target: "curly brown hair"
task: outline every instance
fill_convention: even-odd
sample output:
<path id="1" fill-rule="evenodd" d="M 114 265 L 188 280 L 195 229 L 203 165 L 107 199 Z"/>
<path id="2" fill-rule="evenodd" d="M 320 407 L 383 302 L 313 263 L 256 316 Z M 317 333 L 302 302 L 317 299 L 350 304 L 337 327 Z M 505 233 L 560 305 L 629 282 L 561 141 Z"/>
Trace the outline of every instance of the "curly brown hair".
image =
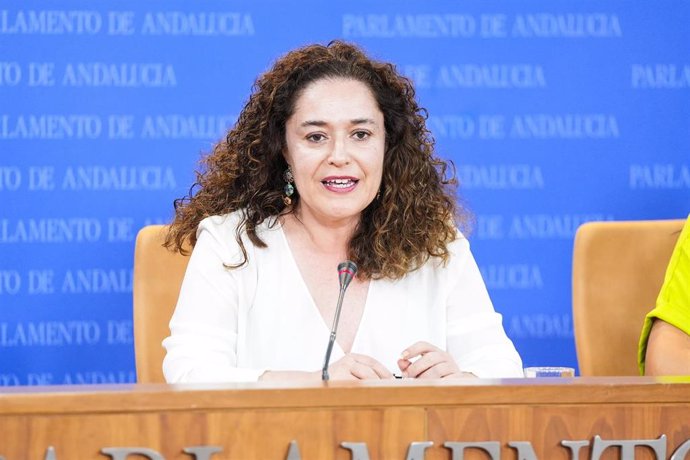
<path id="1" fill-rule="evenodd" d="M 195 245 L 197 225 L 206 217 L 243 210 L 235 236 L 245 258 L 236 267 L 247 264 L 247 253 L 241 237 L 244 231 L 255 247 L 267 247 L 255 231 L 264 220 L 292 212 L 299 206 L 299 191 L 292 196 L 292 206 L 286 206 L 283 200 L 283 173 L 288 166 L 282 152 L 286 141 L 285 126 L 301 93 L 310 83 L 326 78 L 342 78 L 356 80 L 368 85 L 384 117 L 386 135 L 381 195 L 365 208 L 349 244 L 348 257 L 358 265 L 360 278 L 383 278 L 398 279 L 421 266 L 431 257 L 440 258 L 445 264 L 449 257 L 447 244 L 456 238 L 456 225 L 464 226 L 469 219 L 456 202 L 454 168 L 434 155 L 434 141 L 425 124 L 428 112 L 417 105 L 412 81 L 398 73 L 394 65 L 369 59 L 356 45 L 334 40 L 327 45 L 311 45 L 290 52 L 276 62 L 272 68 L 257 79 L 250 97 L 234 126 L 203 161 L 189 195 L 174 201 L 175 216 L 166 238 L 165 247 L 185 253 L 185 244 Z"/>

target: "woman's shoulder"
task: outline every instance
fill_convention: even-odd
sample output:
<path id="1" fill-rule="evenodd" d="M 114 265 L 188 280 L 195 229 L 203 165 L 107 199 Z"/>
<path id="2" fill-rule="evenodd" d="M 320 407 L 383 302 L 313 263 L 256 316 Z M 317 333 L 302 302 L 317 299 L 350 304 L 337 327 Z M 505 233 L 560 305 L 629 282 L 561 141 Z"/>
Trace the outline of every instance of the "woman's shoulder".
<path id="1" fill-rule="evenodd" d="M 461 230 L 456 228 L 454 237 L 445 245 L 449 253 L 449 259 L 446 265 L 457 264 L 471 254 L 469 240 Z"/>
<path id="2" fill-rule="evenodd" d="M 197 230 L 197 243 L 202 240 L 212 240 L 220 247 L 234 255 L 241 250 L 238 243 L 238 235 L 246 251 L 253 252 L 254 246 L 251 238 L 247 235 L 247 231 L 245 225 L 245 214 L 244 209 L 220 215 L 214 215 L 204 218 L 199 224 Z M 255 234 L 269 246 L 276 236 L 272 235 L 279 226 L 276 218 L 268 218 L 256 227 Z"/>
<path id="3" fill-rule="evenodd" d="M 237 229 L 242 221 L 242 216 L 241 212 L 237 211 L 228 214 L 208 216 L 201 221 L 198 226 L 196 235 L 198 240 L 211 237 L 215 240 L 222 241 L 230 241 L 235 240 Z"/>
<path id="4" fill-rule="evenodd" d="M 246 230 L 243 225 L 246 215 L 244 210 L 240 209 L 226 214 L 209 216 L 201 220 L 197 229 L 197 237 L 203 231 L 207 231 L 214 234 L 231 235 L 235 236 L 239 227 L 242 235 L 246 236 Z M 256 227 L 256 232 L 259 234 L 275 229 L 277 220 L 276 218 L 268 218 Z"/>
<path id="5" fill-rule="evenodd" d="M 678 246 L 683 246 L 686 250 L 690 248 L 690 215 L 688 215 L 678 240 Z"/>
<path id="6" fill-rule="evenodd" d="M 454 248 L 465 248 L 469 247 L 469 241 L 467 237 L 463 231 L 456 227 L 455 232 L 454 238 L 448 243 L 448 246 Z"/>
<path id="7" fill-rule="evenodd" d="M 675 283 L 684 285 L 686 280 L 690 275 L 690 215 L 689 215 L 679 235 L 667 267 L 667 271 L 662 289 L 662 294 L 668 285 Z"/>
<path id="8" fill-rule="evenodd" d="M 411 271 L 408 275 L 414 275 L 418 272 L 433 276 L 445 275 L 444 277 L 451 273 L 451 277 L 466 264 L 467 260 L 472 258 L 469 241 L 462 231 L 455 229 L 455 233 L 451 239 L 446 243 L 446 248 L 448 252 L 448 257 L 444 260 L 439 257 L 430 257 L 419 270 Z"/>
<path id="9" fill-rule="evenodd" d="M 690 275 L 690 217 L 689 215 L 679 236 L 669 262 L 661 294 L 668 293 L 672 288 L 678 296 L 684 298 L 688 308 L 690 308 L 690 296 L 685 286 Z"/>

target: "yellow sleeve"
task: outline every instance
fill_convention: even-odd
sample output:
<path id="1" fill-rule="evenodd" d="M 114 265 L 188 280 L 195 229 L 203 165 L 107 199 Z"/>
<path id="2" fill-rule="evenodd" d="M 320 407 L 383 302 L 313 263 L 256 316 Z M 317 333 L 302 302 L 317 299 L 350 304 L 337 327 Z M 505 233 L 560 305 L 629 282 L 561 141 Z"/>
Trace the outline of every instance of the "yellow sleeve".
<path id="1" fill-rule="evenodd" d="M 641 374 L 644 374 L 645 358 L 648 339 L 654 318 L 658 318 L 672 325 L 690 335 L 690 215 L 687 220 L 677 242 L 671 257 L 659 295 L 657 299 L 655 308 L 646 316 L 641 335 L 638 352 L 638 362 Z"/>

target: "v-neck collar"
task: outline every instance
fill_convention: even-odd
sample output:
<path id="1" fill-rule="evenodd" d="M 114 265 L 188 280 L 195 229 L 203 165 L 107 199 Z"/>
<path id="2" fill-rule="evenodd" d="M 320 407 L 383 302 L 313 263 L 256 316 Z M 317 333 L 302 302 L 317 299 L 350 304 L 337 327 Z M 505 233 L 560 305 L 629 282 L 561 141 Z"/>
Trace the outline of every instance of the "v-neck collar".
<path id="1" fill-rule="evenodd" d="M 293 271 L 301 286 L 304 293 L 309 300 L 311 310 L 313 314 L 317 315 L 324 330 L 324 337 L 328 337 L 331 332 L 331 326 L 333 322 L 332 318 L 328 322 L 322 315 L 303 277 L 295 258 L 286 235 L 284 231 L 282 223 L 278 220 L 277 225 L 277 229 L 281 236 L 286 251 L 293 266 Z M 362 326 L 365 322 L 367 316 L 369 299 L 371 298 L 371 291 L 374 284 L 372 279 L 369 283 L 362 313 L 357 330 L 354 336 L 350 353 L 355 351 L 359 341 L 360 333 Z M 343 357 L 346 353 L 338 341 L 336 335 L 335 346 Z"/>

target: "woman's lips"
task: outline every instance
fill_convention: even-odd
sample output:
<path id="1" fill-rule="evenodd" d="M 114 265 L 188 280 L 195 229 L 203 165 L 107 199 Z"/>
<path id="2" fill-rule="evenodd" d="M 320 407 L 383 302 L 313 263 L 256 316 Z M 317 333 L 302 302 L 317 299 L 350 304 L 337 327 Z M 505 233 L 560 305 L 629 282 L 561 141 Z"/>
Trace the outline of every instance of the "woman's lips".
<path id="1" fill-rule="evenodd" d="M 328 177 L 322 180 L 321 182 L 327 190 L 338 193 L 343 193 L 351 191 L 356 187 L 359 180 L 353 177 L 343 176 L 341 177 Z"/>

